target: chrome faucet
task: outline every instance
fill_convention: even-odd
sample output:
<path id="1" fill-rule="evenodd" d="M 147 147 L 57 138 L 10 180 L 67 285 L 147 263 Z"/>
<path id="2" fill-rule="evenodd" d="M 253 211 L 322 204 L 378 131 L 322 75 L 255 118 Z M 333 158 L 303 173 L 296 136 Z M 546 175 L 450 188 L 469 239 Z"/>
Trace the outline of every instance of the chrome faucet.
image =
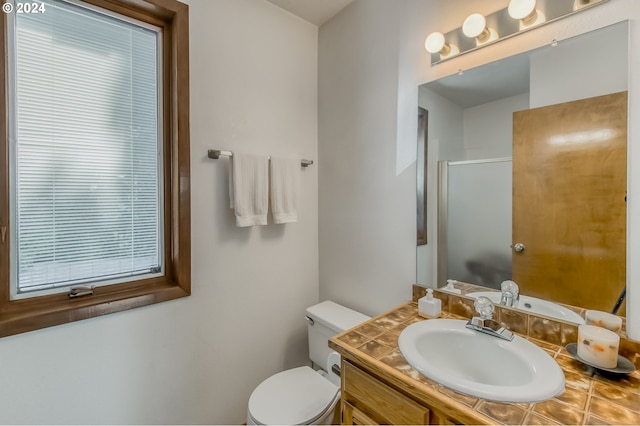
<path id="1" fill-rule="evenodd" d="M 501 296 L 500 305 L 511 307 L 517 307 L 519 299 L 519 287 L 515 282 L 510 280 L 506 280 L 501 283 L 501 290 L 502 294 Z"/>
<path id="2" fill-rule="evenodd" d="M 476 299 L 474 306 L 480 317 L 475 316 L 467 322 L 466 327 L 470 329 L 502 339 L 510 341 L 514 339 L 514 334 L 498 322 L 492 319 L 492 316 L 495 308 L 489 298 L 482 296 Z"/>

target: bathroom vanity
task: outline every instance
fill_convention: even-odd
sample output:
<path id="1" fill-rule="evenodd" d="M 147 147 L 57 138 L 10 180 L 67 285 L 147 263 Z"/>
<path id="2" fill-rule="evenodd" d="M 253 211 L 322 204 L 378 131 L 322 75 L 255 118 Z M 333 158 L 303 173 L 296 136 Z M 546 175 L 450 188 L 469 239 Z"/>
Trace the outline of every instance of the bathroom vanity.
<path id="1" fill-rule="evenodd" d="M 419 373 L 408 364 L 398 347 L 398 336 L 408 326 L 424 319 L 418 316 L 416 300 L 422 290 L 414 288 L 414 302 L 407 303 L 332 338 L 328 345 L 342 355 L 342 393 L 341 412 L 343 424 L 593 424 L 640 424 L 640 374 L 638 370 L 627 376 L 607 377 L 592 373 L 590 369 L 572 358 L 563 345 L 575 340 L 574 325 L 559 323 L 557 333 L 537 334 L 538 327 L 515 331 L 547 352 L 563 370 L 566 386 L 564 393 L 552 399 L 536 403 L 510 403 L 496 402 L 461 394 L 429 379 Z M 450 297 L 437 291 L 437 297 L 443 297 L 443 318 L 468 319 L 462 306 L 473 303 L 462 297 Z M 625 341 L 623 354 L 638 365 L 640 359 L 637 342 Z M 535 320 L 526 318 L 526 324 L 535 325 Z M 546 323 L 552 330 L 556 325 Z M 505 320 L 511 313 L 503 313 Z"/>

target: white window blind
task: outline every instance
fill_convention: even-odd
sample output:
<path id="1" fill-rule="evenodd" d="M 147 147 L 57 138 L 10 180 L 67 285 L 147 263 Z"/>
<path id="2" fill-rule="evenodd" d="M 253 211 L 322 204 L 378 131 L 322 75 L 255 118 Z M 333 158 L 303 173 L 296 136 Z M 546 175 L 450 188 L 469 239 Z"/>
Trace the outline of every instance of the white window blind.
<path id="1" fill-rule="evenodd" d="M 161 32 L 146 25 L 59 0 L 45 0 L 45 13 L 12 14 L 10 69 L 13 101 L 10 108 L 13 206 L 13 260 L 17 266 L 14 278 L 17 294 L 85 283 L 99 284 L 130 280 L 144 274 L 156 274 L 162 271 L 162 198 L 160 82 L 159 59 Z"/>

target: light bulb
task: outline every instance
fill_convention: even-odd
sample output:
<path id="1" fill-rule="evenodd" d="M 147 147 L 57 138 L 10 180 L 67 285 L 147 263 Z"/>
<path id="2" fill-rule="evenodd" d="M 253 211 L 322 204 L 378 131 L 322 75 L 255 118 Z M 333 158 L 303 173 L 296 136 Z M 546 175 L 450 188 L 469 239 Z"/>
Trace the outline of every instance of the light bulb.
<path id="1" fill-rule="evenodd" d="M 536 0 L 511 0 L 508 7 L 508 13 L 513 19 L 522 20 L 528 17 L 535 12 Z"/>
<path id="2" fill-rule="evenodd" d="M 445 38 L 443 34 L 439 32 L 433 32 L 426 38 L 425 43 L 425 47 L 428 52 L 432 54 L 440 53 L 440 59 L 448 58 L 456 55 L 460 53 L 458 46 L 452 43 L 446 43 Z"/>
<path id="3" fill-rule="evenodd" d="M 498 39 L 498 34 L 495 29 L 486 27 L 486 18 L 482 15 L 477 13 L 468 16 L 464 21 L 462 29 L 465 36 L 476 39 L 476 45 L 478 46 Z"/>
<path id="4" fill-rule="evenodd" d="M 478 13 L 476 13 L 471 15 L 466 18 L 463 24 L 463 32 L 467 37 L 474 38 L 480 36 L 486 29 L 486 20 L 484 16 Z"/>
<path id="5" fill-rule="evenodd" d="M 546 21 L 544 14 L 540 11 L 536 9 L 536 0 L 511 0 L 508 7 L 508 14 L 514 19 L 519 20 L 519 29 L 522 30 L 542 23 Z"/>
<path id="6" fill-rule="evenodd" d="M 445 39 L 443 34 L 439 32 L 433 32 L 426 38 L 425 42 L 425 46 L 426 50 L 430 53 L 438 53 L 444 48 L 445 44 Z"/>

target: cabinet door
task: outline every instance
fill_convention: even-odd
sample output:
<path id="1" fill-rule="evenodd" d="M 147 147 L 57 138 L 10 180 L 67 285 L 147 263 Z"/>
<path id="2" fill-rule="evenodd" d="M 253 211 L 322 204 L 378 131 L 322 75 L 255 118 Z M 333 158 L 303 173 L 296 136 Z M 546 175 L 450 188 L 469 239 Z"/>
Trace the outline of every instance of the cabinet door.
<path id="1" fill-rule="evenodd" d="M 356 408 L 352 405 L 347 402 L 342 402 L 342 425 L 376 425 L 379 424 L 364 413 Z"/>
<path id="2" fill-rule="evenodd" d="M 457 425 L 462 424 L 461 422 L 451 418 L 441 413 L 435 412 L 437 411 L 432 411 L 431 414 L 430 423 L 433 425 L 442 425 L 440 426 Z"/>
<path id="3" fill-rule="evenodd" d="M 430 410 L 383 383 L 376 378 L 361 370 L 348 362 L 344 360 L 343 365 L 343 420 L 344 424 L 359 424 L 358 420 L 369 424 L 373 423 L 388 424 L 430 424 Z"/>

